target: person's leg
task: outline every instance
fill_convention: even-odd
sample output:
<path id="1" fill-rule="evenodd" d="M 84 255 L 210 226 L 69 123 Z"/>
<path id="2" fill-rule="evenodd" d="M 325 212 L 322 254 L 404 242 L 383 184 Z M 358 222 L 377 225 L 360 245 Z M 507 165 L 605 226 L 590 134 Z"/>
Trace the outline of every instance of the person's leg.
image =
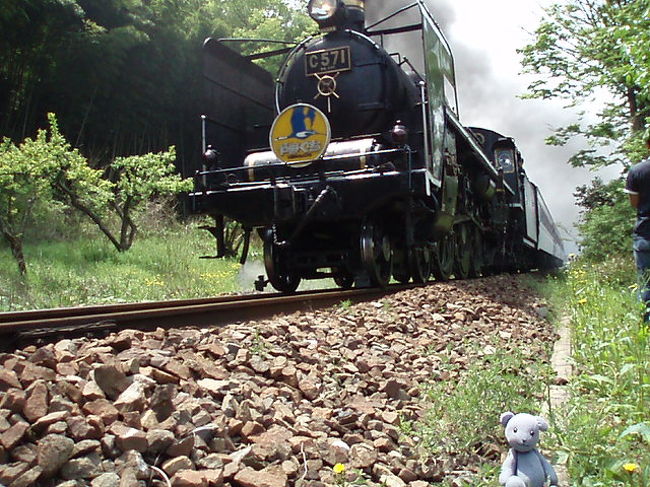
<path id="1" fill-rule="evenodd" d="M 647 309 L 650 304 L 650 241 L 637 236 L 634 236 L 634 254 L 638 275 L 639 292 L 638 293 L 640 301 L 646 303 L 646 311 L 644 314 L 644 320 L 647 321 L 650 319 L 650 310 Z"/>

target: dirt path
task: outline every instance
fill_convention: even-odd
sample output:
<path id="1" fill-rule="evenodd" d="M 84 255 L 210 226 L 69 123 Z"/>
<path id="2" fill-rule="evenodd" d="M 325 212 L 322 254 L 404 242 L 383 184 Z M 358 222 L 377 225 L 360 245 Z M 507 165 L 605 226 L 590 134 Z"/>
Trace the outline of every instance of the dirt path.
<path id="1" fill-rule="evenodd" d="M 569 398 L 567 384 L 568 380 L 572 374 L 571 355 L 571 339 L 569 319 L 565 318 L 561 320 L 559 329 L 557 331 L 560 337 L 555 343 L 551 360 L 552 367 L 556 373 L 556 383 L 550 386 L 550 411 L 545 411 L 544 414 L 548 414 L 560 410 Z M 560 487 L 569 487 L 569 478 L 565 464 L 558 464 L 554 466 L 558 476 Z"/>

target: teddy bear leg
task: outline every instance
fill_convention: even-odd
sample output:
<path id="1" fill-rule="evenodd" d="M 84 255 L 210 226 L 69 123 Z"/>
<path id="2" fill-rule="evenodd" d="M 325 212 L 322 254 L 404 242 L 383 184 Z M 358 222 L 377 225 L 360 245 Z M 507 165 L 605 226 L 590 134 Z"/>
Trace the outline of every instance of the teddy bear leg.
<path id="1" fill-rule="evenodd" d="M 512 477 L 509 477 L 505 484 L 505 487 L 526 487 L 526 485 L 524 481 L 519 477 L 515 476 L 510 476 Z"/>

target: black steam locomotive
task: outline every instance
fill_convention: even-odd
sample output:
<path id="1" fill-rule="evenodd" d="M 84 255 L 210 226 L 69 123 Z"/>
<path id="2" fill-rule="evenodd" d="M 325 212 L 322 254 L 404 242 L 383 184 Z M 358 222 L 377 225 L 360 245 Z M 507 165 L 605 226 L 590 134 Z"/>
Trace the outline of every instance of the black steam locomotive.
<path id="1" fill-rule="evenodd" d="M 191 197 L 195 212 L 213 216 L 216 224 L 209 229 L 217 239 L 218 254 L 223 254 L 224 216 L 242 223 L 247 240 L 254 229 L 262 235 L 267 279 L 279 292 L 294 292 L 302 279 L 332 278 L 343 289 L 356 285 L 386 286 L 391 277 L 400 282 L 426 282 L 432 274 L 438 279 L 461 278 L 504 271 L 560 266 L 564 256 L 561 239 L 538 189 L 528 179 L 522 167 L 523 160 L 513 140 L 489 130 L 463 127 L 458 118 L 454 63 L 450 47 L 422 0 L 400 9 L 366 27 L 365 0 L 309 0 L 308 13 L 319 25 L 321 34 L 292 47 L 244 57 L 225 46 L 227 41 L 207 40 L 205 44 L 206 113 L 203 126 L 204 161 Z M 272 55 L 286 55 L 276 80 L 252 61 Z"/>

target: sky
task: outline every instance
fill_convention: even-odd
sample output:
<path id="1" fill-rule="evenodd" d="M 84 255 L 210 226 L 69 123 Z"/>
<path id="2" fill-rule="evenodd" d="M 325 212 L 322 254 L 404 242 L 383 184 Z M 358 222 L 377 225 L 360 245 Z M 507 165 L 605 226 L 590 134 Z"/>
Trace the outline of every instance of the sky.
<path id="1" fill-rule="evenodd" d="M 454 53 L 460 118 L 463 125 L 489 128 L 514 139 L 525 160 L 525 169 L 530 179 L 538 185 L 557 223 L 570 234 L 565 244 L 567 252 L 577 252 L 575 223 L 580 215 L 573 194 L 577 186 L 588 183 L 597 174 L 584 169 L 572 168 L 567 162 L 570 156 L 585 146 L 577 142 L 562 148 L 547 146 L 543 141 L 556 128 L 576 120 L 574 113 L 563 108 L 563 101 L 523 100 L 519 98 L 533 78 L 521 74 L 520 55 L 515 51 L 532 40 L 532 34 L 543 16 L 543 8 L 555 2 L 548 0 L 493 0 L 488 2 L 473 0 L 425 0 L 446 36 Z M 398 6 L 412 3 L 407 0 L 383 0 L 385 10 L 394 11 Z M 620 170 L 609 168 L 599 174 L 606 180 L 616 176 Z M 382 0 L 367 0 L 374 3 Z"/>

